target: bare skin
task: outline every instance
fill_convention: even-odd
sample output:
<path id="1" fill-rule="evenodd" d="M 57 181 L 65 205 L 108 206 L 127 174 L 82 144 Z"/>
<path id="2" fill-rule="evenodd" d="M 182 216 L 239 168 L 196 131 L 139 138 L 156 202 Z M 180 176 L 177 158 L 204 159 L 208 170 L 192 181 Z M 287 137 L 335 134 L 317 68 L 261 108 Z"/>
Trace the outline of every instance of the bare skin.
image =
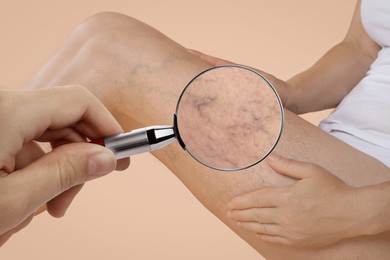
<path id="1" fill-rule="evenodd" d="M 113 171 L 117 164 L 114 154 L 110 151 L 99 146 L 85 143 L 85 138 L 95 138 L 122 132 L 121 128 L 109 112 L 90 92 L 79 86 L 66 86 L 59 88 L 42 89 L 29 92 L 0 90 L 0 116 L 7 126 L 2 128 L 1 136 L 6 137 L 1 140 L 0 167 L 0 213 L 0 246 L 4 244 L 12 235 L 27 226 L 40 206 L 47 203 L 47 210 L 51 215 L 59 217 L 65 213 L 64 209 L 71 203 L 70 198 L 80 190 L 83 183 Z M 35 141 L 52 143 L 53 150 L 46 154 Z M 64 106 L 69 107 L 66 111 L 62 110 Z"/>
<path id="2" fill-rule="evenodd" d="M 264 81 L 262 77 L 253 71 L 241 67 L 233 66 L 228 67 L 224 66 L 204 72 L 191 82 L 180 99 L 177 114 L 177 119 L 180 136 L 189 152 L 198 160 L 213 168 L 230 170 L 245 168 L 256 163 L 269 153 L 278 139 L 282 124 L 282 109 L 277 97 L 271 86 Z"/>
<path id="3" fill-rule="evenodd" d="M 102 13 L 84 22 L 70 37 L 64 45 L 43 67 L 25 88 L 33 88 L 47 86 L 77 84 L 84 85 L 102 101 L 126 130 L 154 124 L 171 124 L 173 112 L 178 98 L 183 88 L 196 74 L 212 66 L 208 63 L 194 56 L 184 48 L 155 30 L 140 22 L 126 16 L 110 13 Z M 243 172 L 222 173 L 207 168 L 195 162 L 176 144 L 154 153 L 188 188 L 209 210 L 267 259 L 386 259 L 390 253 L 390 233 L 346 239 L 326 247 L 315 249 L 301 249 L 266 243 L 257 239 L 255 234 L 238 227 L 226 215 L 228 209 L 227 204 L 235 196 L 268 186 L 280 186 L 291 183 L 292 179 L 277 174 L 265 163 L 261 163 Z M 328 170 L 350 185 L 361 186 L 378 183 L 390 180 L 390 171 L 385 165 L 336 139 L 292 113 L 286 110 L 283 135 L 276 149 L 277 153 L 286 157 L 315 163 Z"/>
<path id="4" fill-rule="evenodd" d="M 257 233 L 257 237 L 264 241 L 292 246 L 317 248 L 331 244 L 346 238 L 377 234 L 390 230 L 389 225 L 389 206 L 390 182 L 356 188 L 347 184 L 318 165 L 293 160 L 279 157 L 273 154 L 266 159 L 272 169 L 279 173 L 298 180 L 292 184 L 281 187 L 268 187 L 234 198 L 229 205 L 232 210 L 227 215 L 237 221 L 237 225 Z M 281 218 L 277 216 L 290 216 L 287 218 Z"/>

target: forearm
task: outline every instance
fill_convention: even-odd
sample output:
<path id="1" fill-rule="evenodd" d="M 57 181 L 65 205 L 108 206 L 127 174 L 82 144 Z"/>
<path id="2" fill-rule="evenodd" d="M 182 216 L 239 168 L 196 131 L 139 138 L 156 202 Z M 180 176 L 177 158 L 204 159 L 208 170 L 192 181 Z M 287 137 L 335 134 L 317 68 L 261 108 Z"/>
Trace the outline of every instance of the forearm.
<path id="1" fill-rule="evenodd" d="M 321 110 L 335 107 L 364 76 L 372 61 L 369 57 L 359 57 L 350 43 L 342 42 L 331 49 L 317 62 L 312 67 L 305 71 L 298 74 L 287 81 L 290 92 L 290 101 L 288 105 L 290 109 L 299 114 Z"/>
<path id="2" fill-rule="evenodd" d="M 293 77 L 287 81 L 290 96 L 288 101 L 287 107 L 296 113 L 306 113 L 330 108 L 334 108 L 365 75 L 380 50 L 380 46 L 373 41 L 368 35 L 362 25 L 360 15 L 360 1 L 355 10 L 351 25 L 347 34 L 344 40 L 332 48 L 325 54 L 311 67 L 305 71 Z"/>

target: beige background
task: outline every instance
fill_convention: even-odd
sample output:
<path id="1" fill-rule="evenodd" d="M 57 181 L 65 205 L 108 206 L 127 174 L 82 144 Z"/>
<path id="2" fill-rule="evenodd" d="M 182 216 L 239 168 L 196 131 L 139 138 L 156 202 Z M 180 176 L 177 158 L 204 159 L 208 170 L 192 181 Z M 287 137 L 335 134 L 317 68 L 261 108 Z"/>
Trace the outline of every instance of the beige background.
<path id="1" fill-rule="evenodd" d="M 77 24 L 87 17 L 102 11 L 117 11 L 137 18 L 153 26 L 185 46 L 270 72 L 284 80 L 310 65 L 329 48 L 342 39 L 346 32 L 354 9 L 355 0 L 272 0 L 206 0 L 193 1 L 179 0 L 68 0 L 64 1 L 44 0 L 27 1 L 15 0 L 0 0 L 0 86 L 21 87 L 58 47 Z M 130 169 L 123 173 L 115 173 L 87 185 L 76 199 L 67 215 L 61 219 L 54 219 L 45 214 L 36 217 L 30 226 L 12 238 L 0 251 L 0 259 L 95 259 L 260 259 L 259 255 L 204 208 L 176 178 L 154 158 L 147 154 L 134 157 Z M 316 124 L 322 114 L 304 116 Z"/>

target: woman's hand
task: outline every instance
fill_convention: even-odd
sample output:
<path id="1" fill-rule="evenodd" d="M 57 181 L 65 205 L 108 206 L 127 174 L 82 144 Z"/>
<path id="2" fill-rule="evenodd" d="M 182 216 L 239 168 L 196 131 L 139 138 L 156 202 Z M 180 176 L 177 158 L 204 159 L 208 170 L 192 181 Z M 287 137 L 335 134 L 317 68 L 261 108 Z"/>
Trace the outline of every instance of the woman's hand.
<path id="1" fill-rule="evenodd" d="M 359 189 L 350 186 L 318 165 L 291 160 L 271 155 L 268 161 L 270 166 L 278 173 L 297 179 L 295 183 L 286 186 L 265 188 L 234 198 L 229 205 L 228 217 L 236 221 L 238 226 L 257 233 L 258 238 L 267 242 L 302 247 L 317 247 L 329 244 L 345 238 L 357 236 L 362 234 L 362 224 L 369 218 L 365 202 L 368 197 L 361 196 Z"/>
<path id="2" fill-rule="evenodd" d="M 91 180 L 117 169 L 123 169 L 128 166 L 129 160 L 122 160 L 118 165 L 112 152 L 105 148 L 97 145 L 86 143 L 87 138 L 94 139 L 104 136 L 113 135 L 122 132 L 121 127 L 104 106 L 91 94 L 84 87 L 67 86 L 27 92 L 0 89 L 0 119 L 2 123 L 0 130 L 0 245 L 6 242 L 11 235 L 23 228 L 30 222 L 39 207 L 47 203 L 47 208 L 50 214 L 57 217 L 64 215 L 66 210 L 84 182 Z M 53 148 L 51 152 L 45 153 L 36 141 L 51 143 Z"/>

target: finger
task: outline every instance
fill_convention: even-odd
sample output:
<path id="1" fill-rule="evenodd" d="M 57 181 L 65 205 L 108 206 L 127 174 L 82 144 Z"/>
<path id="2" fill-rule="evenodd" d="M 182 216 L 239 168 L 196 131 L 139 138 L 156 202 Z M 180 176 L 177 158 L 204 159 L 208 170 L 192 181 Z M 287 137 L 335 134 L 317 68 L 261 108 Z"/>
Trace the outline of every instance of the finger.
<path id="1" fill-rule="evenodd" d="M 275 212 L 274 208 L 251 208 L 253 209 L 237 210 L 232 210 L 228 212 L 227 216 L 232 219 L 241 222 L 254 222 L 266 224 L 275 224 Z"/>
<path id="2" fill-rule="evenodd" d="M 86 139 L 73 129 L 71 128 L 63 128 L 65 129 L 57 130 L 50 130 L 46 132 L 40 137 L 39 136 L 38 141 L 47 142 L 51 142 L 52 149 L 62 145 L 67 144 L 74 142 L 86 142 Z M 117 161 L 117 166 L 115 170 L 120 171 L 126 170 L 129 167 L 130 163 L 130 158 L 124 158 Z"/>
<path id="3" fill-rule="evenodd" d="M 14 164 L 14 157 L 21 149 L 24 143 L 28 143 L 42 135 L 48 129 L 61 129 L 71 126 L 82 135 L 91 139 L 97 139 L 98 137 L 114 135 L 122 132 L 120 125 L 108 111 L 100 102 L 100 101 L 84 88 L 79 86 L 68 86 L 30 91 L 7 91 L 1 90 L 0 114 L 1 118 L 5 119 L 10 118 L 11 109 L 12 107 L 12 117 L 9 121 L 11 124 L 0 129 L 0 134 L 8 137 L 1 140 L 0 162 L 2 164 L 0 168 L 4 168 L 9 172 L 13 170 Z"/>
<path id="4" fill-rule="evenodd" d="M 51 200 L 47 203 L 47 210 L 50 215 L 57 218 L 63 217 L 66 213 L 67 211 L 74 199 L 81 190 L 83 186 L 83 184 L 70 188 L 69 190 L 68 190 L 60 194 Z M 117 166 L 114 170 L 121 171 L 127 169 L 130 163 L 130 158 L 124 158 L 122 159 L 117 161 Z"/>
<path id="5" fill-rule="evenodd" d="M 292 242 L 286 238 L 282 236 L 274 235 L 268 235 L 260 234 L 256 234 L 256 237 L 261 240 L 265 242 L 270 243 L 284 245 L 288 246 L 292 245 Z"/>
<path id="6" fill-rule="evenodd" d="M 16 227 L 9 230 L 1 235 L 0 236 L 0 247 L 12 237 L 12 235 L 18 232 L 27 226 L 32 220 L 34 216 L 32 215 L 31 215 L 23 221 L 17 226 Z"/>
<path id="7" fill-rule="evenodd" d="M 47 89 L 42 89 L 30 92 L 35 101 L 30 107 L 34 112 L 29 121 L 33 124 L 42 121 L 42 117 L 47 120 L 44 131 L 47 129 L 61 129 L 72 125 L 78 132 L 91 139 L 95 139 L 102 136 L 112 135 L 116 134 L 122 130 L 119 124 L 110 113 L 95 96 L 92 95 L 86 88 L 79 86 L 66 86 Z M 38 101 L 44 102 L 45 106 L 37 106 L 36 103 Z"/>
<path id="8" fill-rule="evenodd" d="M 16 156 L 15 165 L 15 169 L 17 170 L 23 168 L 31 163 L 44 155 L 45 153 L 41 147 L 35 142 L 31 142 L 26 144 L 25 144 L 22 149 Z"/>
<path id="9" fill-rule="evenodd" d="M 245 229 L 249 231 L 261 234 L 266 235 L 272 236 L 281 235 L 281 230 L 279 226 L 274 224 L 262 224 L 255 222 L 237 222 L 237 226 L 241 228 Z"/>
<path id="10" fill-rule="evenodd" d="M 38 141 L 45 142 L 51 142 L 52 149 L 62 145 L 74 142 L 86 142 L 86 139 L 76 131 L 74 129 L 70 128 L 63 128 L 65 129 L 55 130 L 51 130 L 47 131 L 41 136 L 37 139 Z M 125 158 L 118 160 L 116 169 L 114 170 L 121 171 L 127 169 L 130 164 L 130 158 Z"/>
<path id="11" fill-rule="evenodd" d="M 228 207 L 231 209 L 243 209 L 256 208 L 269 207 L 273 207 L 277 206 L 278 192 L 279 188 L 263 188 L 258 190 L 241 195 L 234 198 L 229 202 Z"/>
<path id="12" fill-rule="evenodd" d="M 72 202 L 74 198 L 80 191 L 83 185 L 78 185 L 62 193 L 50 201 L 39 208 L 34 214 L 37 215 L 47 210 L 49 214 L 55 217 L 60 217 L 64 216 L 67 210 Z M 17 156 L 16 165 L 15 169 L 20 169 L 41 157 L 45 154 L 41 147 L 35 142 L 30 143 L 25 145 L 23 149 Z M 129 167 L 130 162 L 130 158 L 123 158 L 125 159 L 118 160 L 116 170 L 124 170 Z"/>
<path id="13" fill-rule="evenodd" d="M 13 233 L 14 232 L 7 232 L 5 233 L 0 235 L 0 247 L 2 246 L 12 237 Z"/>
<path id="14" fill-rule="evenodd" d="M 70 188 L 106 174 L 114 170 L 116 166 L 116 160 L 112 152 L 105 148 L 96 145 L 85 143 L 73 143 L 59 147 L 22 169 L 3 177 L 0 188 L 5 196 L 0 197 L 0 205 L 4 205 L 5 217 L 8 220 L 3 223 L 9 223 L 15 226 L 21 220 L 32 214 L 42 205 Z"/>
<path id="15" fill-rule="evenodd" d="M 47 210 L 47 206 L 48 205 L 44 204 L 42 205 L 34 212 L 34 216 L 35 216 L 39 215 Z"/>
<path id="16" fill-rule="evenodd" d="M 76 196 L 81 190 L 84 184 L 80 184 L 69 189 L 60 194 L 48 202 L 47 203 L 47 210 L 50 215 L 57 218 L 63 217 L 71 204 Z"/>
<path id="17" fill-rule="evenodd" d="M 68 142 L 84 142 L 86 141 L 85 137 L 84 137 L 74 129 L 70 127 L 60 129 L 56 130 L 52 130 L 50 129 L 46 131 L 38 138 L 36 140 L 40 142 L 53 142 L 58 141 L 70 143 Z"/>
<path id="18" fill-rule="evenodd" d="M 22 149 L 17 155 L 16 157 L 15 168 L 17 170 L 21 169 L 30 164 L 34 161 L 42 157 L 45 153 L 38 143 L 34 142 L 30 142 L 30 143 L 25 144 Z M 46 205 L 45 205 L 39 209 L 39 212 L 35 212 L 34 215 L 40 214 L 41 213 L 46 210 Z"/>
<path id="19" fill-rule="evenodd" d="M 189 52 L 200 59 L 208 63 L 213 66 L 219 66 L 231 64 L 236 64 L 230 61 L 211 56 L 195 50 L 188 49 Z"/>
<path id="20" fill-rule="evenodd" d="M 115 169 L 117 171 L 123 171 L 127 169 L 130 165 L 130 160 L 131 162 L 130 158 L 125 158 L 117 160 L 117 165 Z"/>
<path id="21" fill-rule="evenodd" d="M 294 160 L 281 157 L 275 154 L 270 154 L 267 159 L 268 163 L 273 170 L 280 174 L 297 179 L 302 179 L 307 178 L 312 176 L 314 169 L 315 165 L 308 163 Z"/>

